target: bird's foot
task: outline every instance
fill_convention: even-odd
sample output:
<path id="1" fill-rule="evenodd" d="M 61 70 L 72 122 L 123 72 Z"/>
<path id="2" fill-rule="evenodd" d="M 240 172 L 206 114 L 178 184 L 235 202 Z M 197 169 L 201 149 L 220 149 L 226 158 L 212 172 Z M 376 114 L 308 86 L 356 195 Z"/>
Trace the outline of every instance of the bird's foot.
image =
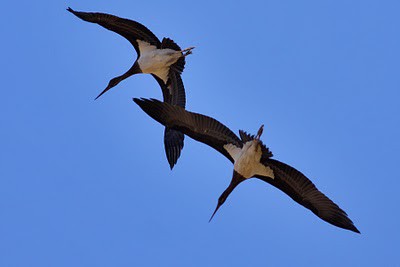
<path id="1" fill-rule="evenodd" d="M 196 48 L 194 47 L 191 47 L 187 48 L 183 50 L 181 50 L 181 52 L 183 55 L 185 57 L 191 54 L 192 54 L 192 49 Z"/>
<path id="2" fill-rule="evenodd" d="M 260 127 L 256 136 L 255 139 L 259 140 L 263 132 L 264 126 L 265 125 L 261 125 L 261 127 Z"/>

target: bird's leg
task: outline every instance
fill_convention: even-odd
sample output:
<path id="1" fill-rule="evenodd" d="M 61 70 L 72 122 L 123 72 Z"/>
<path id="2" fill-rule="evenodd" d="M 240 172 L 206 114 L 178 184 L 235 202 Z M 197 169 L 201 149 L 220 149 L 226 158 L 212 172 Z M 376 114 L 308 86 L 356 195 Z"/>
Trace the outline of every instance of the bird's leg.
<path id="1" fill-rule="evenodd" d="M 257 140 L 259 140 L 263 132 L 264 125 L 260 125 L 262 126 L 260 127 L 257 134 L 255 138 Z"/>
<path id="2" fill-rule="evenodd" d="M 183 55 L 185 57 L 193 53 L 192 52 L 191 50 L 195 48 L 196 47 L 190 47 L 188 48 L 187 48 L 183 50 L 180 51 Z"/>

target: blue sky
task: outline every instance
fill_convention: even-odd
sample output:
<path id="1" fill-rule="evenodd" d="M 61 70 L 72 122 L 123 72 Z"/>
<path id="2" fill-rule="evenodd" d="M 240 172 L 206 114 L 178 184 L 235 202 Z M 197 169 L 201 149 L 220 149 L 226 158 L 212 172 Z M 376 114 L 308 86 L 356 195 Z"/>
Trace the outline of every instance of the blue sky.
<path id="1" fill-rule="evenodd" d="M 121 1 L 115 2 L 69 1 L 9 2 L 2 5 L 4 12 L 0 18 L 2 39 L 1 50 L 2 95 L 0 109 L 1 132 L 0 175 L 0 266 L 339 266 L 392 266 L 398 263 L 399 225 L 398 211 L 400 178 L 397 169 L 400 151 L 400 102 L 399 1 L 249 1 L 233 4 L 229 1 L 172 1 Z M 104 12 L 140 21 L 160 37 L 169 36 L 182 47 L 196 46 L 193 55 L 189 56 L 183 76 L 187 94 L 187 108 L 216 118 L 236 132 L 241 129 L 255 133 L 261 124 L 266 124 L 262 140 L 272 149 L 276 158 L 302 171 L 327 195 L 344 209 L 362 233 L 358 235 L 327 224 L 275 188 L 255 179 L 241 183 L 209 224 L 209 219 L 220 195 L 231 180 L 232 164 L 211 148 L 187 138 L 181 158 L 174 170 L 170 171 L 163 150 L 163 127 L 148 117 L 131 101 L 132 97 L 161 98 L 161 91 L 150 75 L 139 75 L 124 81 L 94 102 L 110 79 L 126 71 L 136 57 L 134 50 L 125 39 L 94 24 L 83 22 L 65 10 L 69 6 L 77 10 Z"/>

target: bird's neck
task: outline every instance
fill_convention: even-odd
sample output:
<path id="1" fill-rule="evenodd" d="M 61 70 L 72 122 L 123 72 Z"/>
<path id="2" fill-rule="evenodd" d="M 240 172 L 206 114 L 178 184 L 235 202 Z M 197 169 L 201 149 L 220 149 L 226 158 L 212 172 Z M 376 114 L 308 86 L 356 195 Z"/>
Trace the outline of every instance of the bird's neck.
<path id="1" fill-rule="evenodd" d="M 132 66 L 127 72 L 122 75 L 122 76 L 126 76 L 123 78 L 126 78 L 135 74 L 142 73 L 142 70 L 141 70 L 139 65 L 137 61 L 135 61 L 135 62 Z"/>

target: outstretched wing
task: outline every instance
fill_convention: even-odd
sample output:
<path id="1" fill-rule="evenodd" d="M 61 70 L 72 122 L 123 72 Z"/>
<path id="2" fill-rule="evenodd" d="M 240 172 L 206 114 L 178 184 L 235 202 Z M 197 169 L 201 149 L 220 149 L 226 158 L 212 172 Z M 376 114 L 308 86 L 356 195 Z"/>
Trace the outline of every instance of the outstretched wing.
<path id="1" fill-rule="evenodd" d="M 140 106 L 148 115 L 160 123 L 168 127 L 181 132 L 198 141 L 206 144 L 212 147 L 227 157 L 233 163 L 233 159 L 224 148 L 224 145 L 228 144 L 233 144 L 239 147 L 242 147 L 242 142 L 231 130 L 221 123 L 210 117 L 201 114 L 189 112 L 181 107 L 173 105 L 153 99 L 141 99 L 133 98 L 134 102 Z"/>
<path id="2" fill-rule="evenodd" d="M 75 11 L 69 8 L 67 10 L 83 20 L 89 22 L 96 23 L 111 31 L 115 32 L 124 37 L 133 45 L 139 57 L 140 53 L 139 48 L 137 40 L 144 41 L 159 48 L 160 48 L 161 44 L 159 40 L 148 28 L 141 24 L 135 21 L 127 19 L 104 13 L 92 12 L 81 12 Z"/>
<path id="3" fill-rule="evenodd" d="M 266 166 L 270 167 L 274 173 L 274 179 L 268 178 L 270 177 L 256 176 L 256 177 L 280 189 L 301 205 L 311 210 L 312 212 L 325 221 L 338 227 L 350 230 L 355 232 L 360 233 L 353 223 L 348 217 L 345 211 L 344 211 L 336 204 L 316 188 L 316 186 L 304 175 L 293 167 L 279 161 L 272 159 L 267 159 L 262 163 Z"/>
<path id="4" fill-rule="evenodd" d="M 162 79 L 157 76 L 153 74 L 151 74 L 155 79 L 158 83 L 162 91 L 163 95 L 163 101 L 173 105 L 176 105 L 185 108 L 186 104 L 186 96 L 184 87 L 180 74 L 179 74 L 175 72 L 170 72 L 167 83 L 165 83 Z"/>
<path id="5" fill-rule="evenodd" d="M 160 85 L 163 94 L 163 98 L 164 102 L 175 105 L 185 108 L 186 100 L 185 92 L 183 83 L 179 73 L 170 70 L 169 79 L 166 85 L 163 80 L 153 74 L 152 75 Z M 179 158 L 184 145 L 184 134 L 176 130 L 166 127 L 164 133 L 164 145 L 167 159 L 169 163 L 171 170 Z"/>

